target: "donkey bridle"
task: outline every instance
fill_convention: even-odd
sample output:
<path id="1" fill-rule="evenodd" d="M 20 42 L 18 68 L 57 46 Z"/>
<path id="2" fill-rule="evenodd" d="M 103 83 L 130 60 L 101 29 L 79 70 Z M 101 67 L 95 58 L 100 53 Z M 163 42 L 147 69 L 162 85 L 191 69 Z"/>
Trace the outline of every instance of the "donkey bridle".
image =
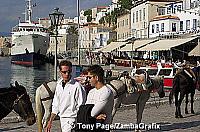
<path id="1" fill-rule="evenodd" d="M 26 93 L 25 91 L 25 93 L 21 95 L 18 97 L 16 98 L 18 99 L 15 99 L 13 104 L 11 108 L 14 108 L 15 104 L 16 106 L 20 100 Z M 1 102 L 0 103 L 4 108 L 5 108 L 10 111 L 12 111 L 12 109 L 11 109 L 6 106 Z"/>
<path id="2" fill-rule="evenodd" d="M 41 100 L 41 101 L 45 101 L 53 99 L 54 95 L 52 91 L 50 89 L 46 82 L 43 83 L 43 84 L 47 91 L 49 95 L 50 96 L 42 99 Z"/>
<path id="3" fill-rule="evenodd" d="M 25 93 L 23 94 L 18 97 L 17 98 L 14 102 L 13 107 L 18 104 L 19 100 L 27 93 Z"/>

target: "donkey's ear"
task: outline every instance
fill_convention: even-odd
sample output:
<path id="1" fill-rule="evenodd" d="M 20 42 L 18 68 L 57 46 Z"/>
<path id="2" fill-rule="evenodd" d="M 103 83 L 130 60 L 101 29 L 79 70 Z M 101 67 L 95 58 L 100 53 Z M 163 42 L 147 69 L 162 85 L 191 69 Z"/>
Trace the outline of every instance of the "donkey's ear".
<path id="1" fill-rule="evenodd" d="M 15 82 L 15 86 L 18 87 L 19 85 L 19 84 L 16 80 Z"/>

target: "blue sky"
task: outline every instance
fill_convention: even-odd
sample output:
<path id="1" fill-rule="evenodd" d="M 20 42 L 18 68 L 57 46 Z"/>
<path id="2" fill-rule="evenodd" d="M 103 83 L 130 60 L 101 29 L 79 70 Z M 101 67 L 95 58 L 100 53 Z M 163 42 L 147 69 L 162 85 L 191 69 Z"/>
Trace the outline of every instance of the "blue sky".
<path id="1" fill-rule="evenodd" d="M 0 9 L 0 32 L 11 32 L 11 28 L 17 24 L 18 23 L 18 19 L 19 17 L 23 20 L 24 20 L 24 16 L 22 13 L 24 12 L 25 8 L 25 0 L 1 0 Z M 69 18 L 70 17 L 72 18 L 76 16 L 76 1 L 78 0 L 32 0 L 32 4 L 36 3 L 37 6 L 33 8 L 33 19 L 36 20 L 38 19 L 36 18 L 48 17 L 48 14 L 52 12 L 55 7 L 59 7 L 61 12 L 62 11 L 65 15 L 65 18 Z M 80 8 L 83 9 L 87 9 L 93 7 L 94 7 L 97 5 L 102 6 L 111 4 L 111 0 L 80 0 Z"/>

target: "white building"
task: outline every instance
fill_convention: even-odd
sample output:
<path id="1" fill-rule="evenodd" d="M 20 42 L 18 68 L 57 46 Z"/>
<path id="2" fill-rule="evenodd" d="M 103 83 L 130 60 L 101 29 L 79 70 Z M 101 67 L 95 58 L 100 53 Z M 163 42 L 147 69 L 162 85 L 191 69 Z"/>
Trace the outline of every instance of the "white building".
<path id="1" fill-rule="evenodd" d="M 131 10 L 131 35 L 136 38 L 148 38 L 149 36 L 148 32 L 149 30 L 149 23 L 153 17 L 157 16 L 158 14 L 158 6 L 163 6 L 168 3 L 166 2 L 161 1 L 157 0 L 159 1 L 146 1 L 142 2 L 138 5 L 136 4 Z"/>
<path id="2" fill-rule="evenodd" d="M 182 34 L 194 34 L 198 32 L 199 32 L 198 22 L 199 20 L 199 16 L 193 9 L 191 10 L 182 10 L 186 7 L 184 7 L 184 3 L 180 2 L 175 3 L 167 4 L 165 7 L 159 8 L 159 13 L 160 15 L 153 18 L 150 23 L 149 33 L 149 37 L 166 36 L 170 36 Z"/>
<path id="3" fill-rule="evenodd" d="M 96 35 L 95 39 L 95 43 L 94 48 L 99 48 L 103 47 L 107 45 L 107 41 L 111 39 L 116 39 L 116 32 L 112 32 L 112 30 L 111 30 L 107 32 L 105 32 L 101 31 L 103 32 L 98 32 Z"/>
<path id="4" fill-rule="evenodd" d="M 108 9 L 106 9 L 102 10 L 102 11 L 97 13 L 96 16 L 95 21 L 92 22 L 99 23 L 99 21 L 102 17 L 106 16 L 107 10 Z"/>
<path id="5" fill-rule="evenodd" d="M 158 16 L 153 18 L 151 22 L 150 21 L 149 36 L 150 38 L 155 37 L 167 35 L 173 35 L 178 34 L 178 31 L 180 31 L 180 19 L 178 17 L 169 15 L 165 15 L 161 16 Z"/>
<path id="6" fill-rule="evenodd" d="M 99 47 L 105 46 L 107 45 L 107 41 L 110 39 L 115 39 L 116 37 L 116 33 L 114 32 L 112 32 L 112 28 L 108 27 L 103 27 L 105 26 L 98 25 L 94 23 L 89 23 L 85 25 L 81 28 L 80 29 L 79 34 L 80 32 L 79 39 L 80 47 L 84 49 L 88 49 L 101 48 Z"/>
<path id="7" fill-rule="evenodd" d="M 106 11 L 107 13 L 108 7 L 109 6 L 99 6 L 92 8 L 92 22 L 95 23 L 99 23 L 99 20 L 104 16 L 105 16 Z"/>
<path id="8" fill-rule="evenodd" d="M 87 22 L 87 16 L 84 16 L 84 10 L 81 10 L 80 13 L 79 19 L 80 17 L 79 21 L 80 25 L 88 23 Z M 78 17 L 74 17 L 73 21 L 75 22 L 73 23 L 78 23 Z"/>

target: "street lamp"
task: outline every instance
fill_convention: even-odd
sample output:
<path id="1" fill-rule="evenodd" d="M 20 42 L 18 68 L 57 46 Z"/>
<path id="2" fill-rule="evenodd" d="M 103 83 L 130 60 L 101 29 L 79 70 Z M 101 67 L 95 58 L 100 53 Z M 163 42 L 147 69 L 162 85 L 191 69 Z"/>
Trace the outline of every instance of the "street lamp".
<path id="1" fill-rule="evenodd" d="M 80 35 L 79 37 L 80 33 L 79 35 L 80 30 L 79 32 L 80 26 L 80 2 L 81 1 L 77 0 L 77 9 L 78 23 L 78 64 L 80 67 L 80 48 L 79 41 L 80 37 L 79 39 Z"/>
<path id="2" fill-rule="evenodd" d="M 59 8 L 55 8 L 53 13 L 51 14 L 49 14 L 50 19 L 51 21 L 51 25 L 54 27 L 55 31 L 55 42 L 56 40 L 55 47 L 55 58 L 54 73 L 54 80 L 57 81 L 57 51 L 58 39 L 57 41 L 58 33 L 58 26 L 61 25 L 61 21 L 63 20 L 64 16 L 65 15 L 61 12 L 59 12 Z"/>

